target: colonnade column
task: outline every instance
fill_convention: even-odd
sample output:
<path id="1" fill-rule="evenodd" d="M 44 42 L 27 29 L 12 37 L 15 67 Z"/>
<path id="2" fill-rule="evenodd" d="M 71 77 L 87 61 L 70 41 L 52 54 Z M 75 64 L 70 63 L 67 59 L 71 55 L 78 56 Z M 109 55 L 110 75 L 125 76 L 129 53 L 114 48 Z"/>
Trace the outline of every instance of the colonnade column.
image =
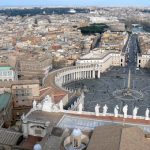
<path id="1" fill-rule="evenodd" d="M 79 71 L 79 79 L 81 79 L 81 71 Z"/>
<path id="2" fill-rule="evenodd" d="M 79 72 L 75 73 L 77 74 L 77 80 L 79 80 Z"/>
<path id="3" fill-rule="evenodd" d="M 86 71 L 84 71 L 84 77 L 86 80 Z"/>
<path id="4" fill-rule="evenodd" d="M 95 70 L 93 70 L 93 72 L 92 77 L 95 78 Z"/>
<path id="5" fill-rule="evenodd" d="M 85 71 L 85 80 L 87 77 L 87 71 Z"/>
<path id="6" fill-rule="evenodd" d="M 75 73 L 75 71 L 73 74 L 74 78 L 73 76 L 74 80 L 76 80 Z"/>
<path id="7" fill-rule="evenodd" d="M 69 75 L 67 73 L 67 84 L 69 80 Z"/>
<path id="8" fill-rule="evenodd" d="M 92 78 L 92 71 L 90 69 L 90 78 Z"/>
<path id="9" fill-rule="evenodd" d="M 63 78 L 64 82 L 63 81 L 64 85 L 66 83 L 65 76 L 64 74 Z"/>
<path id="10" fill-rule="evenodd" d="M 88 79 L 88 71 L 86 71 L 86 79 Z"/>
<path id="11" fill-rule="evenodd" d="M 61 76 L 60 81 L 61 87 L 63 83 L 63 76 Z"/>
<path id="12" fill-rule="evenodd" d="M 81 79 L 83 79 L 83 71 L 81 71 Z"/>
<path id="13" fill-rule="evenodd" d="M 85 71 L 82 71 L 83 79 L 85 79 Z"/>
<path id="14" fill-rule="evenodd" d="M 63 79 L 64 77 L 64 85 L 66 82 L 66 76 L 64 75 Z"/>
<path id="15" fill-rule="evenodd" d="M 87 73 L 86 77 L 88 80 L 89 74 L 89 73 L 90 72 L 86 71 L 86 75 Z"/>
<path id="16" fill-rule="evenodd" d="M 74 75 L 75 74 L 71 73 L 71 78 L 72 82 L 74 79 Z"/>
<path id="17" fill-rule="evenodd" d="M 98 78 L 100 78 L 100 70 L 98 70 Z"/>
<path id="18" fill-rule="evenodd" d="M 68 82 L 69 82 L 70 74 L 67 75 Z"/>
<path id="19" fill-rule="evenodd" d="M 69 76 L 65 75 L 65 80 L 67 84 L 68 81 L 68 77 Z"/>
<path id="20" fill-rule="evenodd" d="M 88 76 L 89 74 L 88 78 L 90 79 L 90 75 L 91 71 L 88 71 Z"/>
<path id="21" fill-rule="evenodd" d="M 71 81 L 71 73 L 69 73 L 69 81 Z"/>
<path id="22" fill-rule="evenodd" d="M 88 71 L 88 80 L 90 77 L 90 71 Z"/>
<path id="23" fill-rule="evenodd" d="M 62 86 L 64 82 L 63 74 L 62 77 Z"/>
<path id="24" fill-rule="evenodd" d="M 74 74 L 75 78 L 74 77 L 75 81 L 77 78 L 76 71 Z"/>
<path id="25" fill-rule="evenodd" d="M 87 80 L 89 77 L 89 73 L 90 72 L 86 71 L 87 77 L 86 75 Z"/>

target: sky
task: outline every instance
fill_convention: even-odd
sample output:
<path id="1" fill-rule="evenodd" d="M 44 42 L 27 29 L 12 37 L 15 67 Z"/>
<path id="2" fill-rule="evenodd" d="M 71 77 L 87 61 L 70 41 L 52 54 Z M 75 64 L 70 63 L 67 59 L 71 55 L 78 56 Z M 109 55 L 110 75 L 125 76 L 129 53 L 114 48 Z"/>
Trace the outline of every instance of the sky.
<path id="1" fill-rule="evenodd" d="M 0 0 L 0 6 L 139 6 L 146 7 L 150 6 L 150 0 Z"/>

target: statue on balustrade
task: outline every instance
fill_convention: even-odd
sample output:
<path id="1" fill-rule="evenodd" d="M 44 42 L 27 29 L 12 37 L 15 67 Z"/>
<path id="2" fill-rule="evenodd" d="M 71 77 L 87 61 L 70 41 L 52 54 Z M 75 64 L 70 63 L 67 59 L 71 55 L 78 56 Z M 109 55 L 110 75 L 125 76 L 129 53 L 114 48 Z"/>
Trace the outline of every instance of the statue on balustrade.
<path id="1" fill-rule="evenodd" d="M 127 118 L 128 107 L 127 103 L 123 108 L 124 118 Z"/>
<path id="2" fill-rule="evenodd" d="M 101 107 L 97 104 L 95 107 L 95 112 L 96 116 L 99 116 L 99 108 Z"/>
<path id="3" fill-rule="evenodd" d="M 136 119 L 138 110 L 140 108 L 136 107 L 133 109 L 133 119 Z"/>
<path id="4" fill-rule="evenodd" d="M 118 113 L 119 107 L 117 104 L 114 109 L 114 116 L 117 117 L 118 117 Z"/>
<path id="5" fill-rule="evenodd" d="M 106 104 L 103 106 L 103 116 L 107 116 L 106 115 L 108 108 Z"/>
<path id="6" fill-rule="evenodd" d="M 59 107 L 60 111 L 63 111 L 63 104 L 62 99 L 59 104 Z"/>
<path id="7" fill-rule="evenodd" d="M 149 120 L 149 114 L 150 112 L 148 108 L 147 108 L 145 112 L 145 120 Z"/>
<path id="8" fill-rule="evenodd" d="M 34 99 L 33 104 L 33 109 L 36 109 L 37 107 L 37 103 Z"/>
<path id="9" fill-rule="evenodd" d="M 82 113 L 83 109 L 83 105 L 84 104 L 80 103 L 78 109 L 79 107 L 78 111 L 79 109 L 79 113 Z"/>

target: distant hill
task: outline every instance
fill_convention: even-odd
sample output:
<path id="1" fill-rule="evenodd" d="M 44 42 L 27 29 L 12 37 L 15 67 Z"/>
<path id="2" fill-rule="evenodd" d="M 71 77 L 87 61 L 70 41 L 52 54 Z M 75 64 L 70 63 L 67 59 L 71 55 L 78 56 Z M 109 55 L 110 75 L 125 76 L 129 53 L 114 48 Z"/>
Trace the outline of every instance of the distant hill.
<path id="1" fill-rule="evenodd" d="M 54 14 L 71 14 L 73 13 L 69 12 L 70 8 L 43 8 L 33 7 L 35 8 L 30 8 L 18 9 L 20 8 L 13 9 L 9 8 L 11 9 L 2 9 L 1 8 L 0 13 L 8 16 L 16 16 L 18 15 L 23 16 L 27 16 L 27 15 L 31 16 L 45 14 L 49 15 Z M 89 11 L 89 9 L 84 9 L 79 8 L 75 9 L 76 11 L 76 13 L 88 13 Z"/>

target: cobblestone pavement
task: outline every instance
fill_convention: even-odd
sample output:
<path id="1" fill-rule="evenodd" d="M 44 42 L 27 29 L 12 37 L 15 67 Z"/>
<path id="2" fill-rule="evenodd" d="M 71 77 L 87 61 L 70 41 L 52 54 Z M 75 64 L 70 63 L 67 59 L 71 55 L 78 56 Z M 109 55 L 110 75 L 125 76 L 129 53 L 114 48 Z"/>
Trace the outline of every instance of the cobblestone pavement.
<path id="1" fill-rule="evenodd" d="M 135 106 L 139 107 L 138 115 L 140 115 L 144 116 L 146 108 L 150 108 L 150 72 L 141 68 L 139 71 L 133 70 L 131 70 L 131 89 L 138 90 L 136 91 L 141 91 L 143 94 L 143 99 L 139 100 L 131 100 L 133 101 L 123 100 L 119 99 L 113 96 L 113 91 L 127 88 L 128 76 L 128 68 L 114 67 L 113 67 L 106 73 L 101 74 L 101 78 L 99 79 L 82 80 L 70 83 L 65 86 L 71 89 L 80 89 L 86 91 L 85 94 L 85 110 L 88 111 L 94 111 L 94 108 L 96 104 L 98 104 L 102 107 L 100 107 L 100 111 L 102 112 L 102 108 L 106 103 L 108 107 L 108 112 L 113 112 L 114 110 L 115 105 L 118 105 L 120 109 L 119 109 L 121 114 L 122 112 L 122 107 L 126 104 L 128 104 L 128 114 L 132 114 L 132 111 Z"/>

